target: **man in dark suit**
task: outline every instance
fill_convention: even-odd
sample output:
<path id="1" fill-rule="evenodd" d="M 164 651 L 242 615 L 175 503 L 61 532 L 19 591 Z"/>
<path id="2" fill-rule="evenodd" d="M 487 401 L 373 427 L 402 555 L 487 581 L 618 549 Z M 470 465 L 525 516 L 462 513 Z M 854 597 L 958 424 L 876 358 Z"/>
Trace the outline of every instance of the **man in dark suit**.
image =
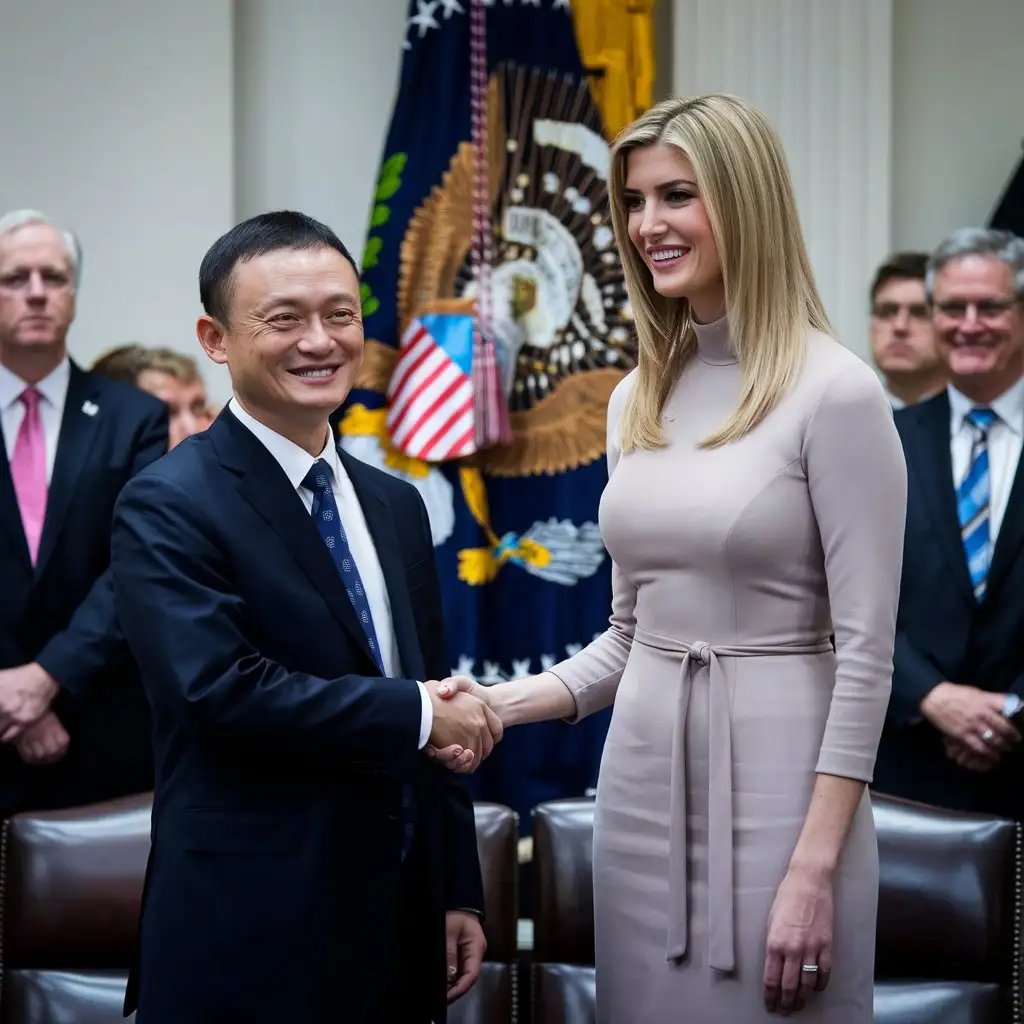
<path id="1" fill-rule="evenodd" d="M 144 694 L 116 622 L 108 567 L 113 506 L 119 490 L 132 475 L 165 452 L 169 433 L 166 406 L 136 389 L 83 372 L 67 357 L 66 336 L 74 315 L 80 255 L 76 239 L 33 211 L 20 211 L 0 219 L 0 643 L 0 815 L 20 810 L 72 806 L 152 788 L 152 763 L 149 716 Z"/>
<path id="2" fill-rule="evenodd" d="M 330 229 L 299 213 L 265 214 L 238 225 L 214 244 L 201 265 L 199 338 L 209 358 L 230 368 L 234 396 L 207 433 L 188 439 L 126 487 L 115 510 L 112 563 L 118 612 L 154 710 L 156 769 L 152 848 L 141 919 L 138 962 L 126 997 L 126 1012 L 137 1005 L 139 1024 L 316 1022 L 442 1024 L 446 1005 L 474 982 L 483 954 L 482 897 L 472 804 L 456 777 L 426 758 L 424 746 L 457 744 L 482 759 L 500 734 L 500 723 L 480 700 L 438 697 L 448 671 L 439 590 L 426 511 L 414 488 L 338 451 L 328 421 L 356 378 L 364 354 L 357 270 L 348 252 Z"/>
<path id="3" fill-rule="evenodd" d="M 909 498 L 890 710 L 877 761 L 874 786 L 881 791 L 950 808 L 980 811 L 1024 819 L 1024 746 L 1012 720 L 1024 699 L 1024 470 L 1021 465 L 1024 406 L 1024 239 L 989 229 L 963 229 L 944 242 L 929 259 L 927 286 L 940 350 L 949 370 L 950 387 L 931 399 L 895 414 L 908 465 Z"/>

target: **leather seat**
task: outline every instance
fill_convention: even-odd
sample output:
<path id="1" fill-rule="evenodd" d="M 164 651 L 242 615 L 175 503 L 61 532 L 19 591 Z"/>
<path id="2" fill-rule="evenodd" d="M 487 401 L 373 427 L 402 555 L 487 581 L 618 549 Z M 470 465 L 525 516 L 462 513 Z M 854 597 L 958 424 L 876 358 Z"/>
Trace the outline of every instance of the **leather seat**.
<path id="1" fill-rule="evenodd" d="M 470 992 L 449 1007 L 448 1024 L 513 1024 L 516 1018 L 517 991 L 518 847 L 518 815 L 503 805 L 479 802 L 474 804 L 478 848 L 483 882 L 486 913 L 484 923 L 487 949 L 479 980 Z"/>
<path id="2" fill-rule="evenodd" d="M 0 1024 L 116 1024 L 123 1021 L 122 1007 L 129 966 L 133 958 L 142 889 L 150 842 L 151 798 L 149 794 L 73 810 L 19 815 L 5 823 L 0 878 L 0 943 L 3 971 L 0 995 Z M 488 943 L 487 958 L 477 985 L 450 1009 L 450 1024 L 512 1024 L 516 1010 L 517 854 L 518 820 L 513 811 L 499 804 L 475 804 L 476 825 L 487 912 L 484 928 Z"/>
<path id="3" fill-rule="evenodd" d="M 1021 829 L 1014 823 L 988 817 L 950 812 L 872 793 L 880 856 L 880 886 L 874 1003 L 876 1024 L 1008 1024 L 1024 1020 L 1020 973 L 1021 903 Z M 591 852 L 594 805 L 590 799 L 552 801 L 535 808 L 533 821 L 534 917 L 533 1024 L 588 1024 L 596 1020 Z"/>
<path id="4" fill-rule="evenodd" d="M 3 1024 L 47 1024 L 66 1021 L 78 1024 L 109 1024 L 124 1020 L 121 1010 L 128 970 L 134 950 L 141 893 L 150 839 L 151 798 L 146 794 L 79 809 L 16 816 L 3 825 L 2 916 L 3 987 L 0 1014 Z"/>

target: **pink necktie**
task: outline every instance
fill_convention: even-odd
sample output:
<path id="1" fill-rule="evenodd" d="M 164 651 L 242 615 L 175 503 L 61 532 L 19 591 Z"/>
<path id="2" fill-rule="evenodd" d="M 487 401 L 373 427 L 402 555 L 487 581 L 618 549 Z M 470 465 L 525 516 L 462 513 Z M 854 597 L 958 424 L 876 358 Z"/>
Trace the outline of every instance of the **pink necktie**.
<path id="1" fill-rule="evenodd" d="M 44 433 L 39 407 L 41 393 L 31 386 L 19 397 L 26 409 L 16 440 L 10 467 L 24 530 L 33 565 L 36 561 L 45 515 L 47 496 L 46 457 Z"/>

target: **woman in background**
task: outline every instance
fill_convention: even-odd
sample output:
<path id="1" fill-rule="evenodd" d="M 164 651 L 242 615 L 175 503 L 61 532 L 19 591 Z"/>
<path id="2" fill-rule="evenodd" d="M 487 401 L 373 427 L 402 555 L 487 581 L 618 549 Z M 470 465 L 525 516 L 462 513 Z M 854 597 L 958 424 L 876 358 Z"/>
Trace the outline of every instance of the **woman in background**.
<path id="1" fill-rule="evenodd" d="M 639 338 L 639 366 L 616 387 L 608 411 L 609 482 L 599 508 L 602 535 L 612 559 L 613 603 L 610 628 L 580 653 L 538 676 L 483 688 L 462 677 L 449 685 L 485 697 L 507 726 L 557 717 L 578 720 L 615 702 L 597 790 L 593 846 L 598 1015 L 602 1024 L 632 1024 L 637 1021 L 751 1024 L 781 1010 L 831 1024 L 871 1023 L 878 868 L 876 836 L 867 792 L 889 696 L 906 499 L 905 462 L 883 389 L 868 366 L 834 340 L 809 264 L 781 143 L 761 112 L 733 97 L 713 95 L 659 104 L 623 132 L 614 146 L 610 201 Z M 471 753 L 434 752 L 458 771 L 470 768 Z"/>

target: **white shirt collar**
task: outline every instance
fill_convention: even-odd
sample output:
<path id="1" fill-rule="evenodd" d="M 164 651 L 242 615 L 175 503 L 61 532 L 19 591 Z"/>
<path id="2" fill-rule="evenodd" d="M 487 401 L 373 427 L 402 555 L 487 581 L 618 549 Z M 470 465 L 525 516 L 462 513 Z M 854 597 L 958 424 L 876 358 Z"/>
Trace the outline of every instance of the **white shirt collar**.
<path id="1" fill-rule="evenodd" d="M 228 403 L 229 411 L 253 433 L 280 465 L 294 489 L 300 488 L 307 474 L 317 460 L 302 448 L 256 419 L 246 411 L 235 396 Z M 332 434 L 329 429 L 326 445 L 318 458 L 325 460 L 330 467 L 335 488 L 339 483 L 343 472 Z"/>
<path id="2" fill-rule="evenodd" d="M 1001 422 L 1018 435 L 1024 433 L 1024 376 L 1011 387 L 988 405 L 996 414 Z M 951 415 L 951 431 L 954 435 L 959 431 L 968 412 L 978 405 L 949 384 L 948 389 Z"/>
<path id="3" fill-rule="evenodd" d="M 65 403 L 70 380 L 70 359 L 66 355 L 62 362 L 35 386 L 45 400 L 56 409 L 62 410 Z M 30 385 L 4 366 L 0 364 L 0 414 L 18 401 L 23 391 Z"/>

